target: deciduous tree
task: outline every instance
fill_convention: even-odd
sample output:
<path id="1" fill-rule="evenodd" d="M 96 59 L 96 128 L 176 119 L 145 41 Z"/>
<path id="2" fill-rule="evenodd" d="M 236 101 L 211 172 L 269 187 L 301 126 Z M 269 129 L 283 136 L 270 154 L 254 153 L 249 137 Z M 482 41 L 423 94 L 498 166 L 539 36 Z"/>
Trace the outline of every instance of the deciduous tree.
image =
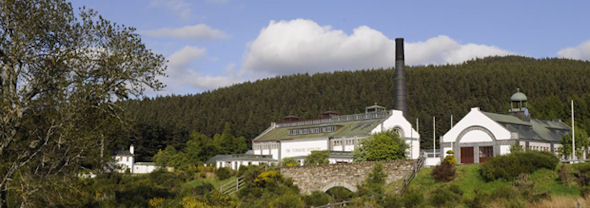
<path id="1" fill-rule="evenodd" d="M 113 23 L 97 15 L 95 11 L 82 9 L 76 16 L 71 5 L 63 0 L 1 0 L 0 5 L 0 207 L 7 207 L 7 193 L 19 186 L 19 194 L 15 196 L 21 205 L 26 206 L 26 198 L 31 194 L 35 194 L 35 187 L 27 187 L 27 180 L 43 180 L 53 176 L 72 176 L 77 174 L 82 164 L 99 170 L 106 155 L 101 153 L 101 148 L 109 140 L 103 136 L 107 131 L 119 128 L 125 120 L 118 102 L 131 97 L 141 97 L 147 88 L 157 90 L 164 86 L 156 77 L 163 75 L 166 68 L 163 56 L 154 53 L 145 47 L 135 29 Z"/>

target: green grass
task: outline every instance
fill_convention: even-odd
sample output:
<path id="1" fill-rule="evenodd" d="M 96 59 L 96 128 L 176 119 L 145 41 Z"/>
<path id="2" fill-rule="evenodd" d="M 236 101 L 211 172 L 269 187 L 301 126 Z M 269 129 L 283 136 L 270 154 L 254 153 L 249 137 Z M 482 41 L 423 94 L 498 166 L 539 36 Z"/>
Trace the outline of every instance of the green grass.
<path id="1" fill-rule="evenodd" d="M 457 176 L 454 180 L 447 183 L 437 182 L 431 175 L 433 168 L 423 168 L 410 184 L 410 188 L 424 194 L 427 199 L 432 191 L 441 186 L 448 185 L 457 185 L 463 192 L 463 199 L 472 199 L 475 195 L 474 190 L 477 189 L 485 193 L 490 195 L 496 191 L 497 189 L 504 190 L 513 186 L 514 181 L 498 180 L 487 182 L 480 176 L 480 167 L 477 163 L 471 165 L 465 165 L 457 166 Z M 557 171 L 545 169 L 542 169 L 535 172 L 529 176 L 529 180 L 532 181 L 537 192 L 547 192 L 554 196 L 579 197 L 579 188 L 577 184 L 573 183 L 568 184 L 563 184 L 557 180 L 558 176 Z"/>
<path id="2" fill-rule="evenodd" d="M 187 185 L 192 186 L 194 187 L 199 181 L 203 181 L 212 184 L 217 190 L 221 184 L 224 184 L 232 180 L 235 180 L 236 178 L 237 177 L 233 176 L 229 178 L 224 180 L 219 180 L 216 178 L 203 178 L 192 180 L 186 183 Z"/>

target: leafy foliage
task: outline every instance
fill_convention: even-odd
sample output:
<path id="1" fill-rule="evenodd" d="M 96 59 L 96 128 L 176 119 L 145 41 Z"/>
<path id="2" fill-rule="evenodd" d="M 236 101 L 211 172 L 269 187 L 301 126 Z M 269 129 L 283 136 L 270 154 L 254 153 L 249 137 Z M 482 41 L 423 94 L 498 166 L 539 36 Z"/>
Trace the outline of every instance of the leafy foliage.
<path id="1" fill-rule="evenodd" d="M 283 158 L 283 160 L 281 162 L 281 166 L 285 166 L 289 167 L 298 166 L 300 165 L 299 161 L 298 161 L 294 158 L 289 157 L 287 158 Z"/>
<path id="2" fill-rule="evenodd" d="M 450 181 L 454 179 L 456 175 L 456 171 L 455 166 L 456 162 L 456 160 L 454 165 L 450 162 L 446 160 L 446 157 L 441 164 L 436 166 L 432 172 L 432 175 L 435 180 L 439 181 L 446 182 Z"/>
<path id="3" fill-rule="evenodd" d="M 554 154 L 549 152 L 528 151 L 526 152 L 518 152 L 494 157 L 481 165 L 481 174 L 484 179 L 489 180 L 493 180 L 501 178 L 512 180 L 521 174 L 529 174 L 538 169 L 544 168 L 552 170 L 556 168 L 559 160 Z"/>
<path id="4" fill-rule="evenodd" d="M 579 127 L 575 127 L 575 135 L 576 157 L 580 157 L 590 144 L 590 138 L 585 130 Z M 570 132 L 562 138 L 560 142 L 562 145 L 558 150 L 562 155 L 567 157 L 571 157 L 572 151 L 572 139 L 571 132 Z"/>
<path id="5" fill-rule="evenodd" d="M 210 137 L 223 130 L 225 122 L 229 122 L 233 127 L 232 134 L 243 136 L 249 141 L 266 129 L 271 121 L 281 121 L 284 116 L 291 114 L 296 115 L 303 119 L 316 118 L 325 110 L 333 110 L 345 114 L 362 113 L 365 107 L 375 102 L 390 109 L 394 107 L 394 75 L 394 69 L 375 69 L 358 71 L 342 71 L 330 73 L 302 74 L 263 79 L 256 81 L 243 83 L 197 94 L 184 96 L 174 95 L 128 101 L 123 103 L 137 122 L 132 132 L 123 135 L 131 137 L 131 141 L 146 148 L 137 149 L 138 154 L 151 156 L 169 144 L 181 150 L 184 143 L 188 140 L 190 131 L 199 131 Z M 406 66 L 408 93 L 408 105 L 407 120 L 414 121 L 418 118 L 421 126 L 432 126 L 432 116 L 436 116 L 439 123 L 450 123 L 450 114 L 459 119 L 466 114 L 471 107 L 478 106 L 483 110 L 490 112 L 503 113 L 509 109 L 509 98 L 514 93 L 516 88 L 521 88 L 528 95 L 530 111 L 534 118 L 545 119 L 560 119 L 569 123 L 569 100 L 573 99 L 575 103 L 576 122 L 581 128 L 590 129 L 590 92 L 586 89 L 590 84 L 590 62 L 562 59 L 537 59 L 513 56 L 478 59 L 457 65 L 429 66 Z M 432 138 L 422 137 L 421 148 L 432 149 Z M 437 130 L 437 135 L 441 135 L 448 131 L 449 125 L 441 125 Z M 420 135 L 432 135 L 432 128 L 420 128 Z M 125 148 L 129 143 L 121 143 L 117 148 Z"/>
<path id="6" fill-rule="evenodd" d="M 307 155 L 304 161 L 304 165 L 308 166 L 309 165 L 324 165 L 329 163 L 329 159 L 328 161 L 329 155 L 329 151 L 311 151 L 311 154 Z"/>
<path id="7" fill-rule="evenodd" d="M 392 160 L 401 159 L 405 158 L 405 153 L 408 147 L 404 140 L 400 138 L 396 132 L 392 130 L 381 132 L 365 138 L 361 139 L 357 147 L 352 153 L 353 157 L 355 161 L 373 161 Z"/>
<path id="8" fill-rule="evenodd" d="M 45 185 L 32 180 L 47 180 L 54 176 L 76 177 L 81 167 L 102 171 L 105 164 L 110 158 L 107 150 L 113 140 L 109 135 L 127 131 L 128 121 L 121 104 L 130 97 L 142 97 L 145 89 L 160 90 L 164 85 L 156 79 L 166 70 L 164 57 L 146 48 L 134 28 L 113 23 L 99 16 L 94 11 L 85 9 L 75 12 L 71 5 L 63 0 L 17 0 L 0 2 L 0 207 L 6 206 L 7 190 L 19 187 L 18 202 L 9 206 L 30 206 L 28 199 L 44 193 L 35 191 Z M 53 200 L 62 200 L 59 196 Z"/>

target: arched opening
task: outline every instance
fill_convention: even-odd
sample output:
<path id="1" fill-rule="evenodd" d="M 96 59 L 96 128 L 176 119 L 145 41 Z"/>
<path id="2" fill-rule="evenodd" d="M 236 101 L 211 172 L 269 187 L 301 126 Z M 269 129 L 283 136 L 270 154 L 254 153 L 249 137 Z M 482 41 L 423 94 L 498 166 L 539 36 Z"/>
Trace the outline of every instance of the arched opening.
<path id="1" fill-rule="evenodd" d="M 347 188 L 339 186 L 335 186 L 324 192 L 331 197 L 333 202 L 337 202 L 346 201 L 352 199 L 354 193 L 350 190 Z"/>

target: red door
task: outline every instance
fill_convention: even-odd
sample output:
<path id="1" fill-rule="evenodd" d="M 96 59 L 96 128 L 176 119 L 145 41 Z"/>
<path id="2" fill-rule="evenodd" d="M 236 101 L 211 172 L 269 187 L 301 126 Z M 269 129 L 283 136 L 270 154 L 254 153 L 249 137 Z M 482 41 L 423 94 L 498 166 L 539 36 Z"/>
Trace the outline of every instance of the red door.
<path id="1" fill-rule="evenodd" d="M 493 155 L 493 147 L 491 146 L 481 146 L 483 147 L 479 147 L 479 163 L 481 163 L 485 162 L 490 159 Z"/>
<path id="2" fill-rule="evenodd" d="M 474 163 L 474 148 L 472 147 L 461 147 L 461 163 L 464 164 L 470 164 Z"/>

